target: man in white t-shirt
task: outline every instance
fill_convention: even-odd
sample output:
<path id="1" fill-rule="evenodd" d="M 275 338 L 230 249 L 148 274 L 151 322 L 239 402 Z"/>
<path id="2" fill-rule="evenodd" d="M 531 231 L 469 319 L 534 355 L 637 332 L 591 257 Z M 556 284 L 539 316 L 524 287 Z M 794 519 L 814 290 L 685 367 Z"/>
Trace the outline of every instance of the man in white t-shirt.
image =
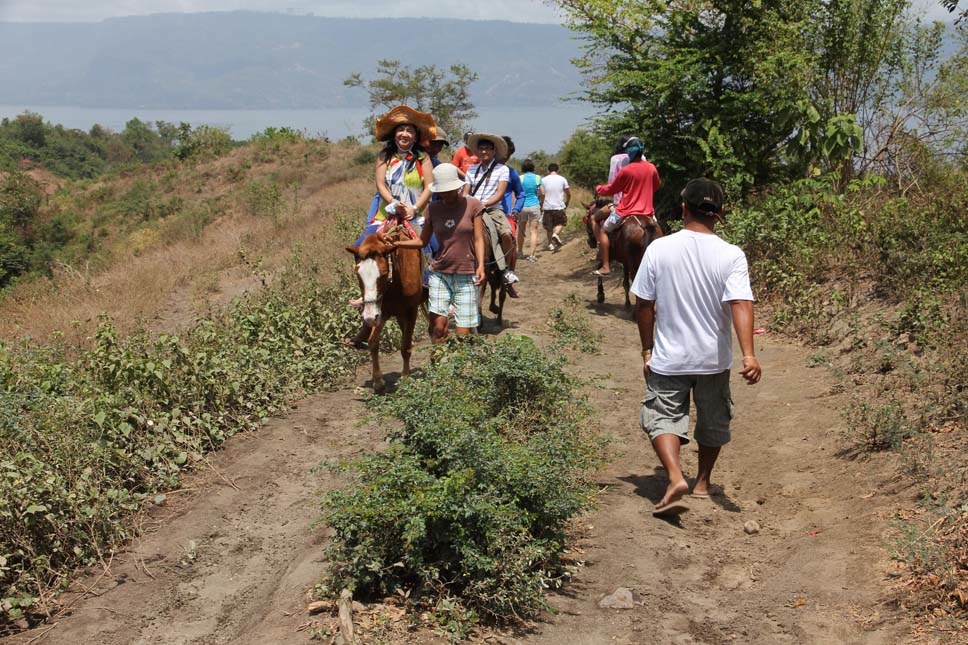
<path id="1" fill-rule="evenodd" d="M 552 163 L 548 165 L 548 175 L 542 179 L 542 184 L 539 188 L 539 194 L 542 199 L 542 207 L 543 211 L 542 222 L 548 238 L 549 250 L 555 252 L 559 250 L 563 244 L 559 234 L 567 222 L 566 210 L 571 198 L 570 187 L 567 180 L 558 173 L 559 165 Z"/>
<path id="2" fill-rule="evenodd" d="M 689 490 L 679 462 L 680 445 L 688 442 L 690 393 L 698 409 L 695 437 L 699 447 L 699 467 L 692 494 L 696 497 L 708 497 L 712 492 L 710 476 L 722 446 L 729 442 L 733 405 L 729 388 L 729 376 L 732 365 L 731 327 L 735 330 L 743 355 L 740 373 L 750 386 L 760 381 L 761 369 L 753 350 L 753 297 L 749 281 L 747 261 L 742 249 L 719 238 L 713 230 L 720 219 L 724 196 L 720 184 L 708 179 L 692 179 L 681 192 L 685 228 L 649 244 L 630 290 L 638 297 L 635 313 L 643 349 L 643 372 L 647 387 L 639 419 L 669 477 L 668 489 L 653 511 L 655 516 L 672 516 L 688 510 L 682 499 Z"/>

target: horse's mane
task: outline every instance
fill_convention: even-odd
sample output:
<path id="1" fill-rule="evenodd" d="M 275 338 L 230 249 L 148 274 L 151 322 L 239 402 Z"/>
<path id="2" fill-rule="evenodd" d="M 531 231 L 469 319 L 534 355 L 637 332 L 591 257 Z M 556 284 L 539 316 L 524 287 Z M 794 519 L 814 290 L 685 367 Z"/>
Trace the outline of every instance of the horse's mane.
<path id="1" fill-rule="evenodd" d="M 383 242 L 377 234 L 374 233 L 367 236 L 358 247 L 358 256 L 362 259 L 385 253 L 388 249 L 387 245 Z"/>

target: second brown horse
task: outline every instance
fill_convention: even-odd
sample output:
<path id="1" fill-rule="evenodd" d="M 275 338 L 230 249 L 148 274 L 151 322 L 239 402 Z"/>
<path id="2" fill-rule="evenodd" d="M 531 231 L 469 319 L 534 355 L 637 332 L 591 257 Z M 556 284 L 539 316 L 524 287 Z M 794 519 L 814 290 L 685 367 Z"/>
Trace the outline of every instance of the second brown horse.
<path id="1" fill-rule="evenodd" d="M 630 215 L 623 218 L 622 224 L 609 234 L 611 262 L 620 262 L 623 268 L 623 283 L 626 307 L 631 307 L 630 292 L 631 280 L 637 272 L 648 244 L 664 234 L 653 216 Z M 610 206 L 612 202 L 611 198 L 599 198 L 594 202 L 586 206 L 587 212 L 584 218 L 588 236 L 588 243 L 591 248 L 596 248 L 598 243 L 593 232 L 592 220 Z M 603 277 L 599 277 L 597 285 L 597 303 L 602 304 L 605 300 Z"/>

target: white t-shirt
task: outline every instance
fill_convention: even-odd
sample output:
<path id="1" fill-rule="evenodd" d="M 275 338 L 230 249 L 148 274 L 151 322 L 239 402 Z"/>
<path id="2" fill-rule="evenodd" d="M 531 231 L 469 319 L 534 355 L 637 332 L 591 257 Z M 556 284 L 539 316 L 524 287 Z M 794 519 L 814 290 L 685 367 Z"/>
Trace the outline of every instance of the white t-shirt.
<path id="1" fill-rule="evenodd" d="M 630 162 L 628 154 L 623 153 L 613 155 L 610 159 L 610 168 L 607 181 L 609 184 L 614 180 L 621 168 L 627 166 Z M 622 193 L 618 192 L 613 195 L 613 203 L 617 205 L 621 202 Z"/>
<path id="2" fill-rule="evenodd" d="M 568 182 L 563 176 L 553 173 L 542 178 L 542 186 L 544 190 L 543 210 L 563 210 L 566 208 L 565 199 L 565 190 L 570 188 Z"/>
<path id="3" fill-rule="evenodd" d="M 754 300 L 749 281 L 747 258 L 740 248 L 726 242 L 714 234 L 699 233 L 684 229 L 671 235 L 657 239 L 648 246 L 630 290 L 638 297 L 656 302 L 656 322 L 653 353 L 649 368 L 656 373 L 666 375 L 719 373 L 732 367 L 732 314 L 729 300 Z"/>

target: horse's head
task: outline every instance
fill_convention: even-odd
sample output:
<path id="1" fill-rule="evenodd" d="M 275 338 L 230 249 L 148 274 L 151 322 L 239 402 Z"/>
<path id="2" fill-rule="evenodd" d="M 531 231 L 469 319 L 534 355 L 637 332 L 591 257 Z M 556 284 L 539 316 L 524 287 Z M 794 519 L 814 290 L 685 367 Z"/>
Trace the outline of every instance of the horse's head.
<path id="1" fill-rule="evenodd" d="M 603 214 L 607 216 L 607 212 L 613 203 L 612 199 L 608 197 L 597 197 L 594 201 L 588 204 L 581 203 L 586 208 L 586 213 L 583 218 L 588 238 L 588 243 L 591 248 L 597 248 L 597 241 L 592 226 L 593 219 L 603 219 Z"/>
<path id="2" fill-rule="evenodd" d="M 391 268 L 388 254 L 393 251 L 394 247 L 377 234 L 371 234 L 365 238 L 358 247 L 346 247 L 347 251 L 354 254 L 358 260 L 355 270 L 363 292 L 363 321 L 371 326 L 380 323 L 382 301 L 391 277 Z"/>

